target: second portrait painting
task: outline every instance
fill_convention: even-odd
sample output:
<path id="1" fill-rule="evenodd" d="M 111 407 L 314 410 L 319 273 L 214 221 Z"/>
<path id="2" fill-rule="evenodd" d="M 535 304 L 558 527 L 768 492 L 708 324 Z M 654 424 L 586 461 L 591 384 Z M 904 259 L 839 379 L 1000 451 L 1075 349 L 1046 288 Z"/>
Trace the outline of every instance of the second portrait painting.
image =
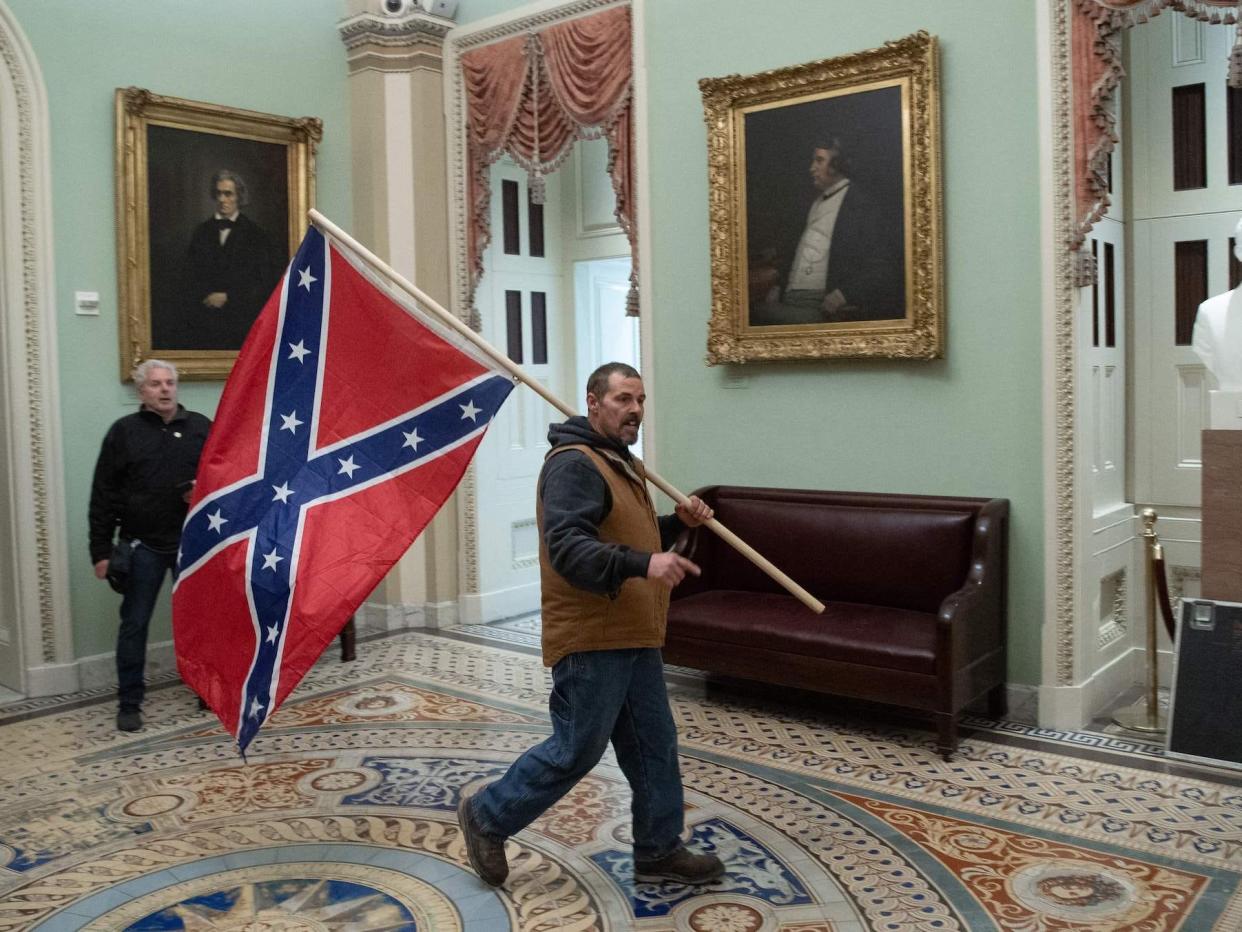
<path id="1" fill-rule="evenodd" d="M 919 32 L 875 49 L 760 73 L 701 79 L 708 136 L 708 166 L 712 277 L 712 312 L 707 339 L 710 364 L 841 357 L 937 358 L 942 350 L 943 321 L 937 48 L 934 36 Z"/>
<path id="2" fill-rule="evenodd" d="M 749 326 L 759 326 L 903 319 L 906 315 L 902 105 L 901 86 L 890 84 L 751 111 L 745 115 L 747 269 Z"/>

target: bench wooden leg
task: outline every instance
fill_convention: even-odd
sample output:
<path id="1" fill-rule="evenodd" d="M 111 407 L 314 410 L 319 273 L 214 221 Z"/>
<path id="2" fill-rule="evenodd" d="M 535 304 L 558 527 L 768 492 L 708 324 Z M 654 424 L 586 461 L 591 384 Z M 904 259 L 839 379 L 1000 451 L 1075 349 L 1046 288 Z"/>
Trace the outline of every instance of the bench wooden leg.
<path id="1" fill-rule="evenodd" d="M 936 713 L 935 717 L 938 730 L 938 738 L 937 749 L 946 762 L 950 760 L 952 753 L 956 750 L 957 740 L 957 716 L 950 714 Z"/>
<path id="2" fill-rule="evenodd" d="M 356 656 L 356 630 L 354 617 L 352 616 L 341 631 L 340 638 L 341 662 L 349 662 L 355 660 Z"/>
<path id="3" fill-rule="evenodd" d="M 997 720 L 1003 720 L 1008 713 L 1007 692 L 1005 684 L 999 684 L 991 689 L 987 695 L 987 710 L 990 718 Z"/>

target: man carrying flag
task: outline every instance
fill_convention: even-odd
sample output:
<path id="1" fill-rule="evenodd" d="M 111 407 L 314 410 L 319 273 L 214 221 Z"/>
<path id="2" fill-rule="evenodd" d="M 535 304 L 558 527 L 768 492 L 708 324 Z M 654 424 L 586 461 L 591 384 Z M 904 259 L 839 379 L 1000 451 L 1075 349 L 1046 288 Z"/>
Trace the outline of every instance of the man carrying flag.
<path id="1" fill-rule="evenodd" d="M 472 867 L 485 882 L 498 887 L 509 875 L 503 841 L 527 826 L 564 795 L 599 762 L 610 740 L 632 791 L 632 828 L 635 878 L 703 885 L 722 876 L 725 867 L 717 856 L 693 853 L 683 845 L 684 807 L 675 728 L 665 691 L 662 656 L 670 589 L 699 569 L 693 562 L 667 550 L 681 529 L 710 520 L 713 510 L 693 495 L 671 515 L 657 519 L 647 490 L 644 466 L 627 448 L 636 441 L 646 398 L 639 372 L 622 363 L 609 363 L 594 371 L 587 384 L 588 415 L 551 425 L 549 452 L 538 482 L 537 517 L 540 534 L 543 661 L 552 668 L 553 689 L 549 701 L 553 735 L 522 754 L 501 778 L 459 803 L 458 816 Z"/>
<path id="2" fill-rule="evenodd" d="M 312 227 L 246 341 L 223 394 L 183 532 L 173 618 L 179 671 L 245 747 L 451 493 L 516 378 L 571 417 L 550 431 L 552 446 L 538 484 L 544 661 L 553 668 L 552 737 L 522 755 L 502 778 L 458 806 L 469 860 L 482 879 L 497 886 L 508 877 L 503 842 L 552 805 L 598 762 L 610 740 L 631 787 L 636 878 L 698 884 L 713 881 L 725 872 L 718 857 L 691 853 L 682 843 L 684 816 L 676 733 L 664 686 L 661 656 L 670 590 L 698 566 L 666 549 L 681 528 L 705 523 L 818 613 L 824 606 L 716 521 L 706 503 L 678 492 L 628 453 L 641 424 L 646 396 L 638 372 L 621 363 L 606 364 L 593 374 L 587 386 L 588 417 L 583 418 L 314 210 L 310 215 L 334 240 Z M 657 519 L 645 485 L 650 480 L 678 502 L 676 514 Z M 404 296 L 411 295 L 436 315 L 433 321 Z"/>
<path id="3" fill-rule="evenodd" d="M 492 418 L 513 387 L 512 379 L 464 338 L 412 310 L 412 302 L 312 227 L 248 336 L 222 395 L 214 428 L 203 451 L 190 511 L 183 530 L 173 602 L 173 624 L 178 666 L 184 681 L 209 703 L 243 750 L 455 488 Z"/>

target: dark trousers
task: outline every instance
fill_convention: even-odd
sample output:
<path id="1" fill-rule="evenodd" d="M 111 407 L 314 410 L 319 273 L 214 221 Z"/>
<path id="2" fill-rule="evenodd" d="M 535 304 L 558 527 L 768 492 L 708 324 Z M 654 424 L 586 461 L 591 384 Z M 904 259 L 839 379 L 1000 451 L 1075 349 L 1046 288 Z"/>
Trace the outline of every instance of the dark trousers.
<path id="1" fill-rule="evenodd" d="M 570 653 L 552 667 L 553 688 L 549 701 L 552 735 L 520 756 L 502 777 L 473 796 L 474 816 L 485 833 L 501 839 L 516 834 L 559 800 L 598 763 L 610 741 L 632 792 L 632 841 L 635 860 L 655 861 L 677 850 L 684 825 L 684 801 L 678 758 L 677 734 L 666 693 L 660 649 L 636 648 Z"/>
<path id="2" fill-rule="evenodd" d="M 139 543 L 134 546 L 130 573 L 122 599 L 116 653 L 119 705 L 122 710 L 139 710 L 144 697 L 144 673 L 149 624 L 166 571 L 175 573 L 176 552 L 160 553 Z"/>

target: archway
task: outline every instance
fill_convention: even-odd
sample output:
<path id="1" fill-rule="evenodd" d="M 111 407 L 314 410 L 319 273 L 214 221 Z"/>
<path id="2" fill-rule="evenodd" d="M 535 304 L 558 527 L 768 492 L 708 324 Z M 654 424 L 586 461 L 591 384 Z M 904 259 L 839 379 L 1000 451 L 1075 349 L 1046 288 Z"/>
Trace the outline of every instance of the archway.
<path id="1" fill-rule="evenodd" d="M 79 683 L 72 656 L 72 638 L 67 581 L 67 563 L 52 268 L 48 109 L 43 82 L 33 52 L 7 5 L 0 1 L 0 148 L 0 341 L 0 356 L 3 360 L 0 423 L 0 474 L 10 506 L 0 517 L 0 554 L 4 554 L 0 578 L 5 598 L 0 619 L 0 661 L 6 686 L 30 697 L 74 691 Z"/>

